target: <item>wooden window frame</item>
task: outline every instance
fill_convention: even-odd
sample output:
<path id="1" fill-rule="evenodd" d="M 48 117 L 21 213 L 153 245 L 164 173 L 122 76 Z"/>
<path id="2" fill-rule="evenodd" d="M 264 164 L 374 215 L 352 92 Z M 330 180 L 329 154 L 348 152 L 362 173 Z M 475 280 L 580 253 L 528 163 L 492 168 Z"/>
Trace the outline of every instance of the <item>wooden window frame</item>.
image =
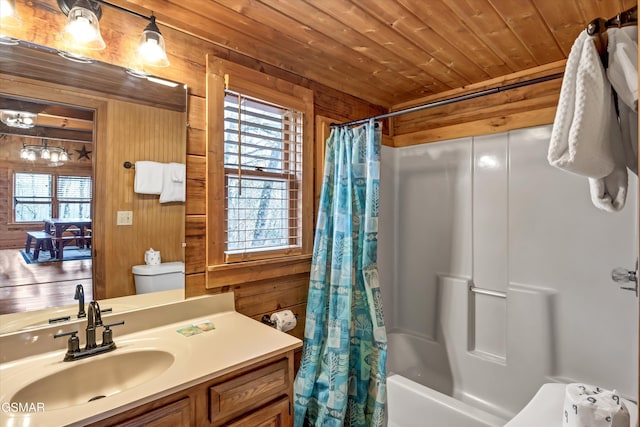
<path id="1" fill-rule="evenodd" d="M 207 59 L 207 242 L 206 254 L 208 267 L 205 287 L 209 289 L 300 273 L 309 271 L 313 244 L 314 178 L 313 152 L 314 130 L 313 91 L 294 84 L 210 55 Z M 225 89 L 279 105 L 287 106 L 303 113 L 303 155 L 301 215 L 299 219 L 301 230 L 299 247 L 269 250 L 274 256 L 267 258 L 258 250 L 255 257 L 247 252 L 229 257 L 226 253 L 225 233 L 226 213 L 224 150 L 224 107 Z"/>
<path id="2" fill-rule="evenodd" d="M 22 221 L 18 222 L 16 219 L 15 202 L 15 186 L 16 174 L 30 174 L 49 175 L 52 181 L 51 194 L 49 203 L 37 203 L 40 204 L 44 204 L 51 205 L 51 217 L 55 218 L 59 217 L 59 206 L 61 202 L 58 198 L 58 181 L 60 177 L 86 177 L 90 178 L 93 186 L 93 176 L 75 172 L 71 172 L 57 173 L 49 171 L 24 170 L 22 169 L 16 168 L 9 170 L 10 176 L 9 184 L 10 186 L 10 198 L 9 202 L 10 210 L 10 219 L 9 224 L 14 225 L 26 225 L 41 224 L 43 221 Z M 93 196 L 89 201 L 90 209 L 93 210 Z"/>

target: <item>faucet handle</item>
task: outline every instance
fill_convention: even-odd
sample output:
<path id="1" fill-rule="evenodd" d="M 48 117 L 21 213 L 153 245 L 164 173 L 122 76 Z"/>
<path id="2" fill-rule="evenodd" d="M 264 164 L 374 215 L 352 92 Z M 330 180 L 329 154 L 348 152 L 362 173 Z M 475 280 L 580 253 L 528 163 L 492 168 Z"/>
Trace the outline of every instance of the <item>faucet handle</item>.
<path id="1" fill-rule="evenodd" d="M 110 328 L 114 326 L 122 325 L 125 323 L 124 320 L 122 321 L 116 322 L 104 325 L 103 338 L 102 342 L 102 346 L 108 346 L 113 345 L 115 348 L 115 345 L 113 341 L 113 333 L 111 329 Z"/>
<path id="2" fill-rule="evenodd" d="M 80 344 L 79 339 L 77 336 L 78 330 L 61 333 L 53 335 L 54 339 L 65 336 L 70 336 L 67 344 L 68 348 L 67 351 L 67 355 L 70 355 L 74 353 L 79 352 L 80 348 Z"/>

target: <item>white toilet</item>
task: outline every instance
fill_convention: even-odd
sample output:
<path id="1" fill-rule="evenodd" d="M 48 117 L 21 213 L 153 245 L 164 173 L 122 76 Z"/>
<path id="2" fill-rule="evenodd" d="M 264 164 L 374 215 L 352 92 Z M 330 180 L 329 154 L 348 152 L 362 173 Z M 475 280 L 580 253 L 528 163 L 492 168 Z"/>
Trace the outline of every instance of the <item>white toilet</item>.
<path id="1" fill-rule="evenodd" d="M 176 289 L 184 289 L 185 279 L 184 277 L 185 269 L 183 262 L 168 262 L 155 265 L 137 265 L 132 267 L 132 271 L 134 278 L 136 294 L 142 294 L 146 293 Z"/>
<path id="2" fill-rule="evenodd" d="M 511 420 L 503 427 L 562 427 L 563 423 L 563 418 L 562 418 L 565 395 L 566 384 L 554 383 L 549 383 L 543 385 L 525 407 Z M 628 400 L 622 399 L 627 407 L 630 417 L 630 426 L 633 427 L 637 426 L 638 416 L 638 410 L 636 405 Z"/>

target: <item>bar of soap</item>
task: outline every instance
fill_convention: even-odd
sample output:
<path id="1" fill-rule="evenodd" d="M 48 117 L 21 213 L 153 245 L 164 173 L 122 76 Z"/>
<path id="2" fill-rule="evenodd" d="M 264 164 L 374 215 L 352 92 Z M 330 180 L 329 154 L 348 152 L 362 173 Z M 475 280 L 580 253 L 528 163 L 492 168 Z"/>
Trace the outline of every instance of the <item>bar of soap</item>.
<path id="1" fill-rule="evenodd" d="M 201 322 L 193 325 L 202 331 L 207 331 L 215 329 L 215 328 L 214 324 L 210 321 L 206 320 L 208 321 Z"/>
<path id="2" fill-rule="evenodd" d="M 195 326 L 192 325 L 190 326 L 178 329 L 177 332 L 187 337 L 199 334 L 203 332 L 203 330 Z"/>

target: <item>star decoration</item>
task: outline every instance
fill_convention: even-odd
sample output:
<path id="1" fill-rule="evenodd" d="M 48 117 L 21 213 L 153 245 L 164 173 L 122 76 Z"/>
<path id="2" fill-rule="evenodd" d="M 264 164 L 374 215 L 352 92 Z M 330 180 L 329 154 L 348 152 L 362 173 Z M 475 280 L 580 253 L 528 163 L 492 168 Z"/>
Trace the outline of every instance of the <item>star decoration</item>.
<path id="1" fill-rule="evenodd" d="M 78 154 L 78 160 L 83 159 L 81 158 L 86 158 L 87 160 L 91 160 L 89 156 L 90 153 L 92 153 L 92 151 L 87 151 L 85 146 L 84 144 L 81 150 L 75 149 L 75 150 Z"/>

